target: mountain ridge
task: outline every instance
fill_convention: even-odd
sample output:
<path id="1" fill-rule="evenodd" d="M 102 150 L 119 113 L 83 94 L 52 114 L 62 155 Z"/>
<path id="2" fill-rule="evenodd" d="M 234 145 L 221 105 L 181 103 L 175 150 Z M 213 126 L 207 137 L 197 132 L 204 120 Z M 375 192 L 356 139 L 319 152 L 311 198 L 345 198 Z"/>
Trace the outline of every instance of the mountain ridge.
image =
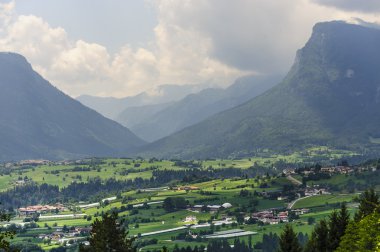
<path id="1" fill-rule="evenodd" d="M 144 111 L 147 107 L 135 108 L 134 114 L 130 113 L 131 109 L 128 109 L 115 120 L 132 130 L 132 131 L 143 139 L 149 142 L 159 139 L 179 131 L 184 128 L 195 124 L 221 111 L 231 108 L 244 102 L 260 94 L 268 89 L 278 83 L 280 79 L 279 75 L 262 75 L 260 76 L 247 76 L 239 78 L 231 85 L 225 89 L 219 88 L 207 88 L 197 93 L 190 94 L 180 100 L 152 108 L 151 106 L 150 111 Z"/>
<path id="2" fill-rule="evenodd" d="M 378 147 L 369 141 L 370 136 L 377 138 L 380 133 L 378 127 L 380 120 L 378 105 L 380 94 L 380 73 L 377 68 L 380 64 L 380 31 L 375 29 L 345 23 L 338 21 L 319 23 L 314 26 L 312 36 L 303 48 L 297 52 L 296 60 L 288 74 L 281 83 L 263 94 L 241 105 L 218 114 L 200 123 L 144 147 L 140 154 L 151 156 L 177 158 L 208 158 L 247 155 L 252 155 L 256 149 L 263 149 L 267 148 L 280 151 L 302 148 L 312 145 L 323 145 L 347 148 L 367 148 Z"/>
<path id="3" fill-rule="evenodd" d="M 181 99 L 187 95 L 198 91 L 202 89 L 201 85 L 185 85 L 165 84 L 146 91 L 138 94 L 134 96 L 129 96 L 121 98 L 109 97 L 102 97 L 87 95 L 82 95 L 77 97 L 76 100 L 80 101 L 84 105 L 93 109 L 108 118 L 114 120 L 127 108 L 134 107 L 152 105 L 156 105 L 176 101 Z"/>
<path id="4" fill-rule="evenodd" d="M 0 95 L 0 160 L 14 160 L 35 158 L 54 159 L 61 159 L 83 157 L 88 156 L 125 155 L 145 143 L 123 126 L 104 117 L 93 110 L 84 106 L 56 88 L 34 71 L 31 66 L 23 56 L 13 53 L 0 53 L 0 87 L 2 91 Z"/>

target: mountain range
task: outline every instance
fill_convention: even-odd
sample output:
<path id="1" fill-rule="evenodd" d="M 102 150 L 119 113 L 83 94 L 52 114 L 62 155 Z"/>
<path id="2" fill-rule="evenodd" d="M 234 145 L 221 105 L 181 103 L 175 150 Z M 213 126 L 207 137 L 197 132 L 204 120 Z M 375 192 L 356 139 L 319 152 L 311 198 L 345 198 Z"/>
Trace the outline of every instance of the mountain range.
<path id="1" fill-rule="evenodd" d="M 79 102 L 64 94 L 35 72 L 23 56 L 12 53 L 0 53 L 0 160 L 13 160 L 37 158 L 50 159 L 58 159 L 77 158 L 91 156 L 121 156 L 127 155 L 145 142 L 121 125 L 104 117 L 95 111 L 84 106 Z"/>
<path id="2" fill-rule="evenodd" d="M 170 135 L 187 127 L 195 124 L 217 113 L 244 103 L 250 99 L 259 95 L 275 85 L 280 81 L 281 75 L 263 75 L 261 76 L 248 76 L 240 78 L 234 83 L 226 89 L 216 88 L 208 88 L 196 93 L 191 94 L 177 101 L 160 104 L 126 108 L 115 120 L 128 128 L 137 135 L 146 141 L 151 142 Z"/>
<path id="3" fill-rule="evenodd" d="M 354 149 L 377 148 L 380 138 L 380 30 L 346 23 L 338 21 L 319 23 L 314 26 L 312 36 L 303 48 L 297 52 L 294 64 L 289 72 L 282 82 L 259 96 L 252 99 L 241 105 L 222 112 L 172 135 L 157 141 L 143 148 L 140 154 L 148 156 L 179 158 L 206 158 L 249 155 L 253 153 L 258 149 L 270 149 L 280 151 L 287 151 L 304 148 L 308 146 L 321 145 L 347 149 Z"/>
<path id="4" fill-rule="evenodd" d="M 239 79 L 227 89 L 210 88 L 200 91 L 193 87 L 164 86 L 153 92 L 123 99 L 88 97 L 81 97 L 79 102 L 64 94 L 35 72 L 23 56 L 12 53 L 0 53 L 0 160 L 37 159 L 71 159 L 92 156 L 127 156 L 136 155 L 148 157 L 195 159 L 249 156 L 260 150 L 270 149 L 279 152 L 290 152 L 313 146 L 326 146 L 363 152 L 380 150 L 380 29 L 334 21 L 316 24 L 306 45 L 296 53 L 295 62 L 283 80 L 274 75 L 249 76 Z M 128 128 L 81 104 L 94 107 L 99 106 L 98 110 L 108 117 L 115 117 Z M 149 144 L 128 129 L 130 128 L 146 140 L 155 142 Z"/>
<path id="5" fill-rule="evenodd" d="M 122 98 L 108 97 L 100 97 L 88 95 L 82 95 L 76 98 L 79 101 L 84 105 L 93 109 L 110 119 L 115 120 L 126 108 L 160 104 L 177 101 L 183 98 L 189 94 L 198 92 L 203 88 L 202 85 L 168 85 L 162 85 L 151 89 L 134 96 L 130 96 Z"/>

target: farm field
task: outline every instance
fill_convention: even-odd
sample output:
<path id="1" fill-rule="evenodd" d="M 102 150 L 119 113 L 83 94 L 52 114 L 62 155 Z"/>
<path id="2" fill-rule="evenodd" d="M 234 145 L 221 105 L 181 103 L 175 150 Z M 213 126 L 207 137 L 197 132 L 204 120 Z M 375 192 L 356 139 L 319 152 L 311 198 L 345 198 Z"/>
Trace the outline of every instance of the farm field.
<path id="1" fill-rule="evenodd" d="M 318 195 L 302 199 L 296 202 L 296 203 L 293 208 L 306 208 L 322 206 L 330 204 L 346 202 L 351 202 L 355 196 L 354 194 L 333 194 L 331 195 Z"/>
<path id="2" fill-rule="evenodd" d="M 287 221 L 291 222 L 296 232 L 309 236 L 317 220 L 325 218 L 343 202 L 349 203 L 349 210 L 352 216 L 356 209 L 353 201 L 360 191 L 344 194 L 333 189 L 337 185 L 344 186 L 351 180 L 360 181 L 356 174 L 348 175 L 334 174 L 328 179 L 307 182 L 309 188 L 322 188 L 318 184 L 326 185 L 325 190 L 332 190 L 330 194 L 316 195 L 298 200 L 291 209 L 287 209 L 290 202 L 306 188 L 302 185 L 295 185 L 272 165 L 280 159 L 272 156 L 270 162 L 268 158 L 259 159 L 188 161 L 173 160 L 93 159 L 58 164 L 54 163 L 34 166 L 15 166 L 2 176 L 0 180 L 9 183 L 1 186 L 0 198 L 10 187 L 21 188 L 30 186 L 39 190 L 33 201 L 42 201 L 46 204 L 62 203 L 64 207 L 58 211 L 49 211 L 38 214 L 25 215 L 19 212 L 12 219 L 10 224 L 23 227 L 23 232 L 18 234 L 13 242 L 38 246 L 46 250 L 64 246 L 75 251 L 79 242 L 85 240 L 94 220 L 101 219 L 103 214 L 116 211 L 130 237 L 136 237 L 140 251 L 148 251 L 161 250 L 164 245 L 171 251 L 175 246 L 184 247 L 206 246 L 214 233 L 221 234 L 239 230 L 238 234 L 225 237 L 232 244 L 236 236 L 243 242 L 261 243 L 265 235 L 280 234 Z M 271 224 L 264 219 L 252 219 L 252 214 L 266 211 L 272 213 L 275 220 L 280 213 L 286 213 L 286 219 Z M 49 190 L 50 186 L 56 186 L 59 193 L 53 195 L 50 190 L 44 197 L 43 190 Z M 183 204 L 177 207 L 166 203 L 168 199 L 179 200 Z M 309 212 L 296 216 L 294 211 L 307 208 Z M 362 176 L 377 177 L 378 173 L 364 172 Z M 19 207 L 34 205 L 26 199 L 23 204 Z M 293 177 L 301 181 L 303 174 L 294 174 Z M 289 160 L 301 160 L 298 154 L 296 159 L 293 154 Z M 257 166 L 258 161 L 266 166 Z M 315 222 L 309 223 L 311 217 Z M 319 151 L 312 149 L 311 153 Z"/>

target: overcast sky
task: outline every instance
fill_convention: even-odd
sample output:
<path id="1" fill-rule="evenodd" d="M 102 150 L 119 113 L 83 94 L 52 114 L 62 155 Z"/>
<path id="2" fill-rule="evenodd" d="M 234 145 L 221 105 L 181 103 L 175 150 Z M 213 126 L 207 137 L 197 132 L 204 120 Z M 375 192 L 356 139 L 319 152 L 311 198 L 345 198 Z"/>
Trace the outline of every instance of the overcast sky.
<path id="1" fill-rule="evenodd" d="M 380 0 L 187 0 L 28 0 L 18 0 L 10 1 L 0 0 L 0 51 L 11 51 L 20 53 L 26 57 L 37 71 L 59 88 L 74 97 L 83 94 L 120 97 L 129 96 L 162 84 L 200 84 L 226 87 L 238 77 L 249 74 L 284 73 L 290 68 L 297 50 L 305 44 L 315 23 L 332 20 L 348 20 L 355 23 L 359 19 L 369 22 L 380 22 Z"/>

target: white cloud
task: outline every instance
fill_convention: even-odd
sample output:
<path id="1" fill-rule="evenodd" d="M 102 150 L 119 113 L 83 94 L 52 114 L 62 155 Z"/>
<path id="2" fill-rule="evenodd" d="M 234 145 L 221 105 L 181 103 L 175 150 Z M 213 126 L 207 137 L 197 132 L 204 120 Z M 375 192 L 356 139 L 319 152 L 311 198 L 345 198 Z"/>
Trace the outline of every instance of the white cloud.
<path id="1" fill-rule="evenodd" d="M 348 12 L 316 4 L 314 0 L 295 0 L 289 1 L 267 0 L 241 0 L 237 1 L 221 0 L 159 0 L 151 2 L 157 13 L 158 23 L 154 30 L 155 38 L 146 48 L 133 48 L 127 44 L 112 56 L 106 46 L 82 40 L 73 41 L 63 28 L 53 27 L 41 18 L 32 15 L 19 16 L 13 12 L 15 1 L 0 5 L 0 50 L 22 53 L 32 64 L 35 69 L 54 84 L 72 96 L 82 94 L 122 96 L 135 94 L 161 84 L 195 84 L 206 83 L 210 85 L 226 86 L 239 76 L 254 72 L 284 72 L 290 67 L 296 50 L 302 46 L 310 35 L 312 26 L 319 21 L 338 19 L 347 19 L 353 15 L 371 21 L 378 21 L 378 16 L 354 12 Z"/>
<path id="2" fill-rule="evenodd" d="M 4 29 L 10 22 L 13 14 L 14 6 L 15 8 L 15 3 L 16 2 L 12 1 L 8 3 L 0 3 L 0 33 L 1 35 L 4 31 Z"/>
<path id="3" fill-rule="evenodd" d="M 74 96 L 85 93 L 96 95 L 105 95 L 122 96 L 135 94 L 161 84 L 171 83 L 176 84 L 198 84 L 204 82 L 225 85 L 229 83 L 246 72 L 225 65 L 209 57 L 212 48 L 208 38 L 204 38 L 196 31 L 189 31 L 178 26 L 160 22 L 155 30 L 156 40 L 152 42 L 150 48 L 140 48 L 134 49 L 127 45 L 114 55 L 110 55 L 106 47 L 101 45 L 80 40 L 72 41 L 62 27 L 52 27 L 41 18 L 32 15 L 26 16 L 18 16 L 13 13 L 14 2 L 0 6 L 0 17 L 4 31 L 0 39 L 0 51 L 13 51 L 24 55 L 32 64 L 35 69 L 54 84 L 69 94 Z"/>

